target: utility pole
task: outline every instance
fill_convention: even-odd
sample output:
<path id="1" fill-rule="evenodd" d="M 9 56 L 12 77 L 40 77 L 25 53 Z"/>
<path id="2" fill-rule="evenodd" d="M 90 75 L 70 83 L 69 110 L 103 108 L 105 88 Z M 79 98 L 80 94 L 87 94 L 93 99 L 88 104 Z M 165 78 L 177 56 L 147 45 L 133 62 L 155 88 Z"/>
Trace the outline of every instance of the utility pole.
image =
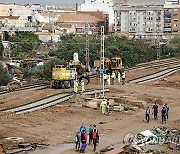
<path id="1" fill-rule="evenodd" d="M 160 19 L 160 14 L 158 11 L 157 16 L 157 35 L 156 48 L 157 56 L 157 60 L 160 60 L 160 55 L 161 57 L 160 52 L 161 52 L 160 47 L 160 21 L 161 17 Z"/>
<path id="2" fill-rule="evenodd" d="M 104 88 L 105 86 L 104 83 L 105 85 L 104 80 L 104 72 L 105 74 L 104 69 L 105 69 L 104 66 L 104 47 L 105 49 L 104 44 L 104 36 L 105 38 L 104 33 L 104 26 L 101 26 L 101 53 L 100 58 L 101 66 L 101 70 L 103 70 L 103 76 L 102 78 L 103 80 L 102 84 L 103 96 L 104 99 Z M 100 74 L 100 78 L 101 80 L 101 76 Z"/>
<path id="3" fill-rule="evenodd" d="M 86 62 L 86 67 L 89 68 L 89 34 L 88 36 L 89 30 L 89 23 L 87 24 L 86 37 L 86 54 L 85 58 Z"/>

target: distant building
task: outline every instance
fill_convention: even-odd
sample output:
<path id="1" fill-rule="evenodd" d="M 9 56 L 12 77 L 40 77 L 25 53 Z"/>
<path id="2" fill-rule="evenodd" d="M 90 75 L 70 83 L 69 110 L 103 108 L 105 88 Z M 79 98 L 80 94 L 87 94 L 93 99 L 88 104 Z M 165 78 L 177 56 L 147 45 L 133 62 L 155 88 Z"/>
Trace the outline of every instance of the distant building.
<path id="1" fill-rule="evenodd" d="M 143 0 L 143 1 L 139 0 L 139 1 L 135 0 L 126 0 L 130 2 L 128 3 L 130 4 L 126 3 L 128 5 L 120 5 L 115 7 L 115 32 L 118 33 L 128 33 L 133 36 L 139 38 L 144 38 L 149 39 L 147 38 L 152 38 L 152 36 L 162 35 L 163 34 L 164 26 L 164 10 L 163 12 L 164 6 L 164 0 L 157 1 L 151 0 L 153 1 Z M 140 5 L 140 1 L 143 2 Z M 134 2 L 138 1 L 137 2 L 137 3 Z"/>
<path id="2" fill-rule="evenodd" d="M 123 5 L 136 6 L 146 6 L 144 5 L 148 6 L 153 5 L 151 6 L 155 5 L 154 6 L 160 5 L 164 5 L 165 1 L 166 0 L 115 0 L 115 2 Z"/>
<path id="3" fill-rule="evenodd" d="M 96 12 L 98 11 L 102 11 L 109 15 L 109 32 L 113 32 L 114 30 L 114 10 L 113 5 L 114 7 L 113 0 L 85 0 L 83 4 L 80 5 L 79 10 L 79 11 L 83 12 L 84 11 L 92 11 Z"/>
<path id="4" fill-rule="evenodd" d="M 78 13 L 76 14 L 61 14 L 58 19 L 57 21 L 57 25 L 60 24 L 70 24 L 74 26 L 75 28 L 75 34 L 81 35 L 84 34 L 92 34 L 97 35 L 95 34 L 100 34 L 100 27 L 104 24 L 102 20 L 94 16 L 88 15 L 90 14 L 84 14 Z"/>
<path id="5" fill-rule="evenodd" d="M 107 34 L 108 34 L 109 30 L 109 15 L 102 11 L 95 11 L 97 12 L 93 11 L 85 11 L 81 12 L 77 12 L 78 15 L 79 13 L 82 14 L 88 14 L 92 16 L 96 17 L 102 20 L 103 24 L 102 24 L 104 27 L 104 33 Z"/>
<path id="6" fill-rule="evenodd" d="M 178 5 L 170 5 L 166 4 L 164 7 L 164 33 L 180 33 L 180 6 Z"/>
<path id="7" fill-rule="evenodd" d="M 0 4 L 0 14 L 1 18 L 0 25 L 0 31 L 32 31 L 36 31 L 35 23 L 32 22 L 32 12 L 30 6 L 12 5 L 10 5 Z"/>

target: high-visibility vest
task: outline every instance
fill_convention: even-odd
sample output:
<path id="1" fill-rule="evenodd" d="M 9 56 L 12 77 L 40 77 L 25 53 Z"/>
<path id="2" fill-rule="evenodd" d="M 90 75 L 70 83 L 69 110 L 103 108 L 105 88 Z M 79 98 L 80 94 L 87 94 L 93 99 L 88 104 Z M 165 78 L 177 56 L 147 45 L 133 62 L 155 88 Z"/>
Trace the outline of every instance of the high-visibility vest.
<path id="1" fill-rule="evenodd" d="M 81 85 L 82 91 L 85 91 L 84 82 L 82 80 Z"/>
<path id="2" fill-rule="evenodd" d="M 121 75 L 122 74 L 118 73 L 118 82 L 122 81 L 121 80 Z"/>
<path id="3" fill-rule="evenodd" d="M 111 77 L 114 78 L 116 77 L 115 73 L 113 72 Z"/>
<path id="4" fill-rule="evenodd" d="M 125 72 L 122 73 L 122 78 L 125 78 Z"/>

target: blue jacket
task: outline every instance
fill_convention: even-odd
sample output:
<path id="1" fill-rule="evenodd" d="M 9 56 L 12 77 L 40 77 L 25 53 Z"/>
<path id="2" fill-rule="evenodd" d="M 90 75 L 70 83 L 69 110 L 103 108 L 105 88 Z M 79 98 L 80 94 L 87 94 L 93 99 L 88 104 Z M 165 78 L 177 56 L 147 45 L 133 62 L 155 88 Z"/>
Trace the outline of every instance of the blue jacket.
<path id="1" fill-rule="evenodd" d="M 84 129 L 86 135 L 87 133 L 87 131 L 85 126 L 81 126 L 79 132 L 82 133 Z"/>

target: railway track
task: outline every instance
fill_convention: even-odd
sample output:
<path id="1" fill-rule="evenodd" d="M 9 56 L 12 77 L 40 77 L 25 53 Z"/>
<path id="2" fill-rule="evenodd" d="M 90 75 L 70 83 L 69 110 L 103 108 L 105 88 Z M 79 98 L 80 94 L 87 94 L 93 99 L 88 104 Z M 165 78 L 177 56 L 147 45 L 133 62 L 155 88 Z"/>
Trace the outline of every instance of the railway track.
<path id="1" fill-rule="evenodd" d="M 25 114 L 33 112 L 39 110 L 54 106 L 57 104 L 58 104 L 71 98 L 75 95 L 71 92 L 72 93 L 61 93 L 51 96 L 48 97 L 31 103 L 24 105 L 23 105 L 13 108 L 5 110 L 3 111 L 6 112 L 15 112 L 17 114 Z M 102 93 L 102 90 L 98 90 L 100 89 L 96 90 L 90 90 L 83 93 L 83 94 L 87 95 L 91 95 L 97 93 Z M 108 92 L 109 90 L 110 89 L 105 89 L 105 92 Z"/>
<path id="2" fill-rule="evenodd" d="M 31 89 L 31 90 L 35 90 L 47 88 L 47 86 L 48 86 L 50 85 L 46 84 L 42 83 L 44 84 L 39 84 L 27 86 L 21 87 L 13 90 L 9 90 L 1 91 L 0 94 L 1 95 L 14 92 L 17 91 L 21 91 Z"/>
<path id="3" fill-rule="evenodd" d="M 172 67 L 174 68 L 169 68 L 155 73 L 141 77 L 131 80 L 129 80 L 130 83 L 134 83 L 141 84 L 156 80 L 160 79 L 173 74 L 177 72 L 179 69 L 180 71 L 180 65 L 176 66 Z"/>
<path id="4" fill-rule="evenodd" d="M 166 59 L 158 61 L 157 60 L 152 62 L 145 63 L 139 64 L 134 67 L 130 68 L 126 68 L 125 71 L 131 71 L 141 69 L 152 69 L 165 68 L 176 65 L 180 64 L 180 59 L 176 58 L 171 58 L 173 59 Z"/>
<path id="5" fill-rule="evenodd" d="M 166 68 L 170 66 L 176 65 L 180 64 L 180 59 L 176 58 L 172 58 L 170 59 L 166 59 L 158 61 L 157 60 L 152 62 L 145 63 L 139 64 L 134 67 L 130 68 L 126 68 L 125 71 L 130 71 L 144 69 L 151 69 Z M 27 90 L 29 89 L 34 90 L 47 88 L 48 85 L 46 84 L 36 84 L 38 85 L 34 85 L 22 87 L 12 90 L 7 90 L 0 92 L 0 96 L 1 95 L 14 92 L 16 91 Z M 98 76 L 96 74 L 92 74 L 91 73 L 90 78 L 94 78 Z"/>

